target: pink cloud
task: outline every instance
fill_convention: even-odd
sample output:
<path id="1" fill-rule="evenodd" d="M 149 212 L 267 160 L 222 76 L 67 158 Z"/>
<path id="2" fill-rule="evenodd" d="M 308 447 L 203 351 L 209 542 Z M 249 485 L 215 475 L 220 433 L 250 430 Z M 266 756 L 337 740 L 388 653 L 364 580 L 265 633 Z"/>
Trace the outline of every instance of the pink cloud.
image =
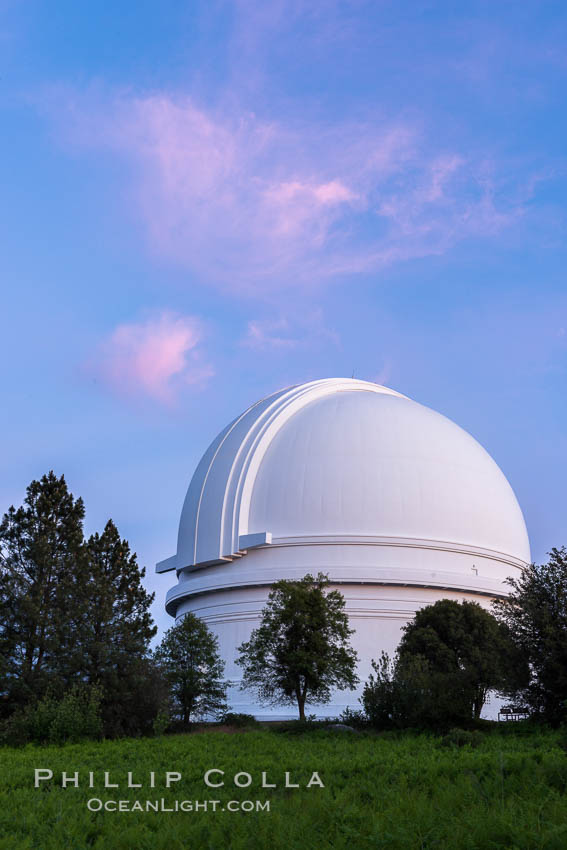
<path id="1" fill-rule="evenodd" d="M 202 337 L 201 323 L 193 316 L 180 316 L 167 311 L 140 322 L 118 325 L 101 346 L 93 369 L 114 392 L 121 396 L 143 396 L 170 405 L 183 387 L 204 383 L 213 373 L 211 366 L 203 361 L 199 347 Z"/>
<path id="2" fill-rule="evenodd" d="M 200 274 L 201 280 L 244 293 L 308 285 L 334 275 L 373 270 L 409 259 L 443 253 L 460 240 L 473 236 L 491 236 L 521 215 L 521 204 L 513 198 L 502 200 L 496 176 L 487 172 L 486 163 L 458 152 L 433 150 L 417 129 L 406 122 L 389 122 L 325 127 L 318 124 L 289 126 L 232 109 L 217 112 L 199 107 L 191 98 L 163 94 L 138 97 L 124 95 L 93 104 L 88 98 L 76 100 L 66 114 L 67 131 L 78 145 L 112 149 L 132 165 L 133 204 L 143 219 L 153 251 Z"/>
<path id="3" fill-rule="evenodd" d="M 358 195 L 337 179 L 324 183 L 310 183 L 294 180 L 280 183 L 266 190 L 263 200 L 266 213 L 272 217 L 274 233 L 286 239 L 293 235 L 297 238 L 309 228 L 319 223 L 319 240 L 324 239 L 325 233 L 333 218 L 340 214 L 340 205 L 347 203 L 351 203 L 358 199 Z M 316 239 L 313 232 L 311 238 Z"/>

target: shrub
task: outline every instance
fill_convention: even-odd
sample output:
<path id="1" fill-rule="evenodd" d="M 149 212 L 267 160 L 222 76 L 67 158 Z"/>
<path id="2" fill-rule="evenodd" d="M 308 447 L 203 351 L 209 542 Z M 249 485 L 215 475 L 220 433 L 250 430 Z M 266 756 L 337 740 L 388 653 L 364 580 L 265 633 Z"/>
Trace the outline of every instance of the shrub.
<path id="1" fill-rule="evenodd" d="M 317 730 L 325 729 L 332 720 L 332 718 L 316 719 L 316 715 L 310 715 L 304 720 L 296 719 L 288 721 L 284 721 L 280 724 L 274 725 L 273 730 L 279 733 L 296 734 L 302 734 L 306 732 L 311 732 Z"/>
<path id="2" fill-rule="evenodd" d="M 558 747 L 566 752 L 567 752 L 567 725 L 563 724 L 565 725 L 560 726 L 558 731 L 557 740 Z"/>
<path id="3" fill-rule="evenodd" d="M 373 672 L 364 686 L 361 702 L 370 725 L 379 730 L 415 728 L 442 731 L 450 729 L 458 723 L 464 725 L 473 722 L 466 683 L 459 683 L 458 677 L 435 670 L 426 658 L 419 655 L 400 656 L 397 652 L 393 662 L 384 651 L 378 662 L 372 661 Z"/>
<path id="4" fill-rule="evenodd" d="M 160 710 L 155 718 L 153 722 L 153 729 L 154 735 L 158 737 L 162 735 L 166 732 L 170 725 L 170 721 L 168 713 Z"/>
<path id="5" fill-rule="evenodd" d="M 259 723 L 253 715 L 244 713 L 230 712 L 230 711 L 223 714 L 220 719 L 220 722 L 224 724 L 240 728 L 252 726 L 259 726 Z"/>
<path id="6" fill-rule="evenodd" d="M 356 729 L 362 729 L 368 727 L 369 721 L 363 710 L 353 710 L 347 707 L 340 716 L 339 721 L 340 723 L 351 726 Z"/>
<path id="7" fill-rule="evenodd" d="M 483 739 L 482 733 L 476 730 L 472 731 L 456 728 L 449 731 L 441 740 L 441 745 L 445 747 L 458 747 L 469 746 L 472 748 L 476 748 L 482 743 Z"/>
<path id="8" fill-rule="evenodd" d="M 31 704 L 14 714 L 5 724 L 4 735 L 6 743 L 21 745 L 28 743 L 44 744 L 42 743 L 57 744 L 72 743 L 85 739 L 101 739 L 103 729 L 100 709 L 102 694 L 99 688 L 95 686 L 88 687 L 78 685 L 69 690 L 59 699 L 51 692 L 35 704 Z"/>

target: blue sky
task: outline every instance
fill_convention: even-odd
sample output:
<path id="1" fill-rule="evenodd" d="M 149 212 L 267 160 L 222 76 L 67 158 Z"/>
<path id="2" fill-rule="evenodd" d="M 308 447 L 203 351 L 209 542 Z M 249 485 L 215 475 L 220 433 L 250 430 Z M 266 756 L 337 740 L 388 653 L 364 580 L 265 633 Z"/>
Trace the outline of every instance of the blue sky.
<path id="1" fill-rule="evenodd" d="M 153 575 L 154 562 L 174 553 L 180 507 L 195 464 L 215 433 L 248 404 L 282 386 L 320 377 L 350 375 L 383 383 L 446 414 L 480 440 L 510 479 L 526 516 L 534 560 L 542 561 L 550 548 L 567 542 L 567 280 L 567 9 L 562 2 L 298 2 L 132 2 L 92 4 L 0 1 L 0 139 L 3 398 L 0 509 L 22 502 L 28 482 L 53 467 L 87 503 L 87 532 L 99 529 L 110 515 L 148 569 L 147 586 L 156 591 L 155 616 L 160 626 L 170 625 L 161 604 L 172 577 Z"/>

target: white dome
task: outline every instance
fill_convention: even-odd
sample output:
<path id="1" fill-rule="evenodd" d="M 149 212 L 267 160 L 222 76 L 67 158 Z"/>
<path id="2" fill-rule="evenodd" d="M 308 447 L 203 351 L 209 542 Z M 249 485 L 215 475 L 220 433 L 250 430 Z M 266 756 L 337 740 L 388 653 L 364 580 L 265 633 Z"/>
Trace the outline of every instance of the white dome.
<path id="1" fill-rule="evenodd" d="M 248 523 L 249 532 L 269 531 L 276 537 L 317 535 L 378 536 L 433 540 L 480 546 L 525 560 L 529 558 L 528 540 L 521 511 L 510 485 L 494 461 L 475 439 L 445 417 L 408 399 L 388 394 L 360 390 L 356 392 L 339 392 L 313 401 L 295 414 L 275 435 L 262 460 L 253 486 Z"/>
<path id="2" fill-rule="evenodd" d="M 253 405 L 214 440 L 195 471 L 184 505 L 179 530 L 177 555 L 158 566 L 161 570 L 219 563 L 243 553 L 250 534 L 275 538 L 376 538 L 428 542 L 485 550 L 524 564 L 531 558 L 524 519 L 512 489 L 497 465 L 476 440 L 447 418 L 383 386 L 352 379 L 327 379 L 283 390 Z"/>

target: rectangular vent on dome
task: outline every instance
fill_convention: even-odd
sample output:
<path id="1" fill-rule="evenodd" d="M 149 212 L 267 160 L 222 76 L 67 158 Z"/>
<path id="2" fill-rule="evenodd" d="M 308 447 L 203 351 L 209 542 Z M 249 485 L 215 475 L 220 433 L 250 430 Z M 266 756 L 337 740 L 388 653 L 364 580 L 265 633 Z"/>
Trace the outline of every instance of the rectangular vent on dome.
<path id="1" fill-rule="evenodd" d="M 173 556 L 157 563 L 155 569 L 156 573 L 164 573 L 173 570 L 177 568 L 177 555 Z"/>
<path id="2" fill-rule="evenodd" d="M 262 532 L 260 533 L 254 533 L 239 536 L 239 550 L 246 550 L 259 547 L 260 546 L 271 544 L 272 540 L 272 532 Z"/>

